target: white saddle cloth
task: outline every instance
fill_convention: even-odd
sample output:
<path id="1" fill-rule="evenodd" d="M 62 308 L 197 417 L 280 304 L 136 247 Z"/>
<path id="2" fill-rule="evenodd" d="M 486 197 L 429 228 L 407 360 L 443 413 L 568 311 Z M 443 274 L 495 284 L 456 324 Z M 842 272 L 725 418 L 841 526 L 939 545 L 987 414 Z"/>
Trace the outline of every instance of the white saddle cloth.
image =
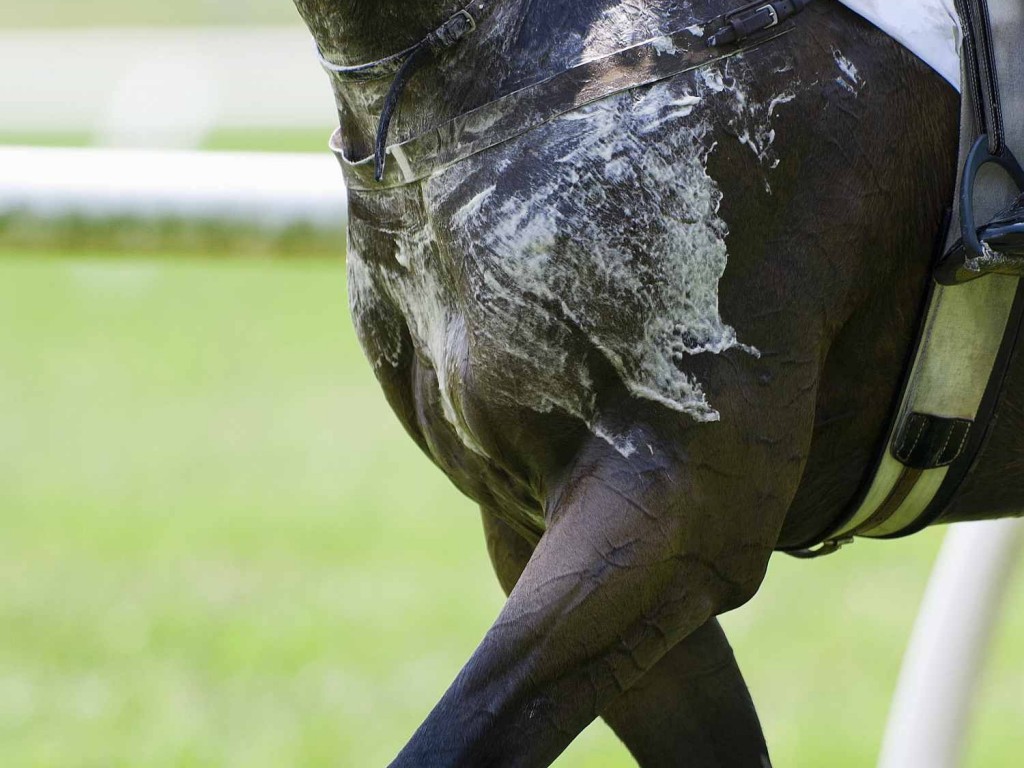
<path id="1" fill-rule="evenodd" d="M 959 91 L 961 82 L 960 53 L 961 34 L 958 16 L 954 7 L 954 0 L 839 0 L 845 5 L 877 26 L 907 48 L 935 70 Z"/>

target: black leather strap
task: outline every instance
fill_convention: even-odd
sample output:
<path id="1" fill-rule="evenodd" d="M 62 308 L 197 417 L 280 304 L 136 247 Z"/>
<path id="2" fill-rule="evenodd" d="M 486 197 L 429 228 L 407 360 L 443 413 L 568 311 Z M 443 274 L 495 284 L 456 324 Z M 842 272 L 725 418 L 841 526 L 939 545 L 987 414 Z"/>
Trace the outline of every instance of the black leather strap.
<path id="1" fill-rule="evenodd" d="M 549 121 L 606 97 L 652 84 L 744 53 L 777 40 L 794 29 L 794 21 L 790 21 L 746 44 L 720 49 L 707 47 L 688 26 L 599 58 L 587 60 L 559 74 L 519 88 L 388 148 L 388 154 L 401 160 L 389 164 L 383 182 L 375 182 L 374 156 L 353 158 L 347 156 L 338 131 L 331 138 L 331 148 L 338 158 L 350 189 L 382 190 L 418 182 L 442 168 L 514 139 Z"/>
<path id="2" fill-rule="evenodd" d="M 395 76 L 402 67 L 417 51 L 426 46 L 436 50 L 453 45 L 467 33 L 473 30 L 493 0 L 476 0 L 446 20 L 440 27 L 429 34 L 422 40 L 403 50 L 379 60 L 357 65 L 340 65 L 328 60 L 316 45 L 316 50 L 322 66 L 341 80 L 349 82 L 368 82 Z"/>
<path id="3" fill-rule="evenodd" d="M 964 54 L 966 62 L 966 79 L 964 86 L 969 89 L 974 97 L 977 125 L 980 131 L 988 136 L 989 154 L 1000 155 L 1005 149 L 1005 137 L 997 68 L 994 53 L 989 10 L 986 0 L 956 0 L 956 7 L 962 22 Z"/>
<path id="4" fill-rule="evenodd" d="M 476 29 L 477 25 L 494 0 L 472 0 L 474 1 L 453 15 L 416 45 L 401 54 L 406 57 L 397 71 L 386 96 L 375 139 L 375 178 L 379 183 L 384 178 L 387 144 L 392 119 L 397 109 L 406 84 L 424 62 L 427 56 L 454 46 L 468 34 Z"/>
<path id="5" fill-rule="evenodd" d="M 709 47 L 717 47 L 737 43 L 755 36 L 777 26 L 781 23 L 804 10 L 812 0 L 761 0 L 743 6 L 708 22 L 705 26 L 710 31 L 706 38 Z"/>
<path id="6" fill-rule="evenodd" d="M 916 469 L 931 469 L 948 466 L 962 454 L 973 422 L 971 420 L 947 418 L 921 413 L 910 413 L 892 444 L 893 455 L 905 466 Z"/>

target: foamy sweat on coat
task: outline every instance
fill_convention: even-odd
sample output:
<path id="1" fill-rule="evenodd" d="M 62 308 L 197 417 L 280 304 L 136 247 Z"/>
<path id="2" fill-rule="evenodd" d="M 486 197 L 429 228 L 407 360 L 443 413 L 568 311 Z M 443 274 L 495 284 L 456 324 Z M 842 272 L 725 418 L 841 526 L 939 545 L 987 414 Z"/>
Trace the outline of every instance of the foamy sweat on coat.
<path id="1" fill-rule="evenodd" d="M 416 351 L 436 372 L 444 413 L 466 446 L 481 451 L 463 407 L 468 384 L 507 404 L 546 413 L 557 411 L 576 417 L 627 455 L 637 448 L 606 419 L 596 398 L 591 361 L 596 353 L 612 367 L 629 393 L 707 423 L 720 418 L 698 381 L 685 370 L 690 357 L 737 348 L 752 354 L 718 312 L 718 284 L 727 265 L 726 225 L 719 215 L 721 192 L 706 170 L 710 127 L 700 113 L 702 98 L 679 82 L 668 82 L 608 98 L 536 129 L 527 136 L 446 170 L 422 184 L 423 227 L 395 227 L 393 263 L 362 260 L 358 220 L 353 222 L 350 255 L 350 285 L 354 314 L 372 313 L 378 320 L 360 325 L 369 333 L 393 338 L 363 339 L 377 365 L 397 365 L 400 328 L 388 333 L 379 321 L 382 306 L 403 318 Z M 518 177 L 505 191 L 501 178 L 509 172 Z"/>

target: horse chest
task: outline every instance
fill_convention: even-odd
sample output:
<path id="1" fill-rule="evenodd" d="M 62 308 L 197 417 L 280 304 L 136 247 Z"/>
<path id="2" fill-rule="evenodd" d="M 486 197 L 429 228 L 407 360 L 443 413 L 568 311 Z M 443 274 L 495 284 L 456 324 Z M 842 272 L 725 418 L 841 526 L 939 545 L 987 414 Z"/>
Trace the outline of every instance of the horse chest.
<path id="1" fill-rule="evenodd" d="M 641 448 L 630 434 L 619 431 L 608 414 L 616 400 L 635 398 L 653 402 L 702 422 L 719 417 L 696 379 L 687 373 L 687 359 L 743 346 L 718 311 L 718 283 L 726 268 L 726 225 L 717 215 L 721 194 L 705 167 L 712 146 L 702 105 L 704 90 L 691 82 L 666 83 L 599 102 L 444 171 L 418 185 L 355 195 L 350 216 L 350 295 L 360 337 L 376 368 L 395 367 L 409 353 L 433 371 L 442 416 L 466 447 L 486 458 L 509 447 L 490 425 L 518 412 L 522 422 L 539 413 L 571 418 L 627 455 Z"/>

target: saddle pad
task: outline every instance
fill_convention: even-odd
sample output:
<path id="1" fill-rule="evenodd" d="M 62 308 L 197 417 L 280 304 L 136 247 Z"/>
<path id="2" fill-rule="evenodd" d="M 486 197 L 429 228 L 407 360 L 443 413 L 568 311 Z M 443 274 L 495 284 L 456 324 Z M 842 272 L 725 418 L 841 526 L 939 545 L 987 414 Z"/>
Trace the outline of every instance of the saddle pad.
<path id="1" fill-rule="evenodd" d="M 839 0 L 845 5 L 878 27 L 899 42 L 935 70 L 959 91 L 961 86 L 960 49 L 961 35 L 958 16 L 954 6 L 954 0 Z"/>

